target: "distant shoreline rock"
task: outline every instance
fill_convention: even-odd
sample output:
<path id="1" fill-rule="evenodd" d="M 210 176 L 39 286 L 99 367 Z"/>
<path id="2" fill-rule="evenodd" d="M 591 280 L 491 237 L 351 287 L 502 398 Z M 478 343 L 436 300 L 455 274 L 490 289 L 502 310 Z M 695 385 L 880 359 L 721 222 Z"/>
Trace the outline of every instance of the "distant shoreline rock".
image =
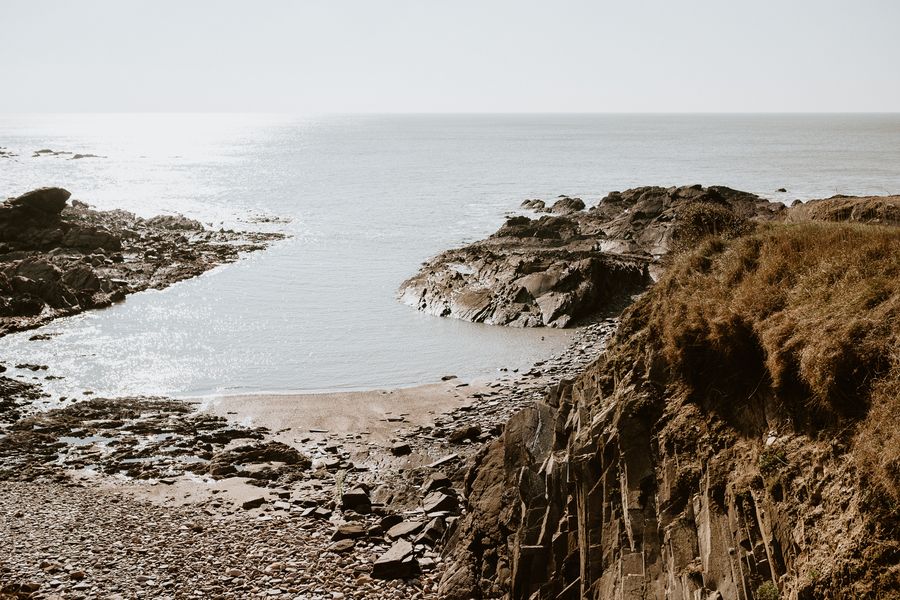
<path id="1" fill-rule="evenodd" d="M 196 276 L 220 264 L 236 260 L 242 252 L 257 250 L 274 240 L 282 238 L 283 234 L 206 230 L 200 222 L 177 215 L 167 215 L 144 219 L 124 210 L 98 211 L 75 199 L 69 204 L 70 192 L 57 186 L 33 190 L 0 204 L 0 335 L 41 326 L 56 318 L 106 306 L 123 299 L 128 294 L 150 288 L 161 289 L 181 280 Z"/>
<path id="2" fill-rule="evenodd" d="M 418 273 L 401 284 L 398 295 L 402 302 L 430 314 L 490 324 L 523 327 L 568 327 L 586 318 L 616 312 L 629 303 L 632 296 L 645 290 L 659 270 L 661 260 L 679 240 L 679 215 L 687 219 L 697 205 L 708 209 L 706 213 L 690 217 L 701 225 L 716 228 L 723 215 L 736 222 L 782 219 L 786 206 L 748 193 L 717 186 L 706 188 L 695 185 L 669 188 L 643 187 L 610 194 L 587 212 L 582 199 L 561 195 L 549 210 L 543 200 L 529 198 L 520 207 L 549 214 L 534 219 L 524 216 L 512 216 L 493 236 L 462 248 L 449 250 L 426 262 Z"/>

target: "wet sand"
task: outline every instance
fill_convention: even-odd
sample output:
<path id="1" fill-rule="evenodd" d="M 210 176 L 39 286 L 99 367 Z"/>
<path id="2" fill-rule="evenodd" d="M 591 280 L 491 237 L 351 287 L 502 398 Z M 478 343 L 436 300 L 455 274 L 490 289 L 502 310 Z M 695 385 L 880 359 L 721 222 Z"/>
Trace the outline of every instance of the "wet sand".
<path id="1" fill-rule="evenodd" d="M 485 385 L 480 383 L 465 384 L 456 378 L 445 382 L 398 389 L 305 394 L 221 396 L 193 400 L 201 410 L 246 426 L 267 428 L 284 441 L 292 442 L 299 436 L 313 437 L 326 434 L 361 434 L 373 441 L 384 441 L 394 436 L 399 430 L 431 423 L 435 416 L 472 403 L 473 395 L 485 390 Z"/>

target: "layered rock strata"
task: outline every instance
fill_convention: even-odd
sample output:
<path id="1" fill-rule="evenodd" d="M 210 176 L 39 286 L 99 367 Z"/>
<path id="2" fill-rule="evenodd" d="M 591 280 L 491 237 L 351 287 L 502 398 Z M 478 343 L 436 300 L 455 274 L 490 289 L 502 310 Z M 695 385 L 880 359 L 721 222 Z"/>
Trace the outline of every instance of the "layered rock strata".
<path id="1" fill-rule="evenodd" d="M 743 600 L 900 597 L 900 524 L 896 420 L 900 372 L 895 350 L 900 312 L 898 281 L 900 234 L 890 228 L 818 223 L 804 215 L 799 224 L 777 225 L 729 242 L 713 237 L 679 258 L 653 290 L 625 312 L 617 338 L 602 357 L 573 380 L 563 381 L 508 421 L 500 438 L 483 447 L 470 466 L 463 491 L 466 513 L 450 533 L 440 594 L 442 598 L 681 600 Z M 852 222 L 872 199 L 835 199 L 815 203 L 828 216 L 842 210 Z M 877 202 L 880 216 L 900 207 L 900 197 Z"/>

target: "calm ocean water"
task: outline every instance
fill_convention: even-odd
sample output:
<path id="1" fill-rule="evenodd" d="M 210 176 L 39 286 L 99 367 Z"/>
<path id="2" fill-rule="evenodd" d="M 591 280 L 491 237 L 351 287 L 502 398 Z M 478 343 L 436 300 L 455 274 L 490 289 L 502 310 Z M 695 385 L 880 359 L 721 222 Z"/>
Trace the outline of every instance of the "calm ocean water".
<path id="1" fill-rule="evenodd" d="M 114 307 L 62 320 L 43 328 L 61 334 L 48 341 L 27 341 L 34 331 L 0 338 L 0 361 L 50 364 L 54 391 L 74 396 L 87 389 L 107 394 L 156 393 L 181 395 L 364 388 L 427 383 L 446 373 L 477 377 L 523 365 L 563 347 L 569 335 L 563 332 L 509 330 L 423 316 L 394 301 L 395 288 L 425 259 L 443 249 L 478 239 L 495 230 L 524 198 L 579 195 L 591 206 L 609 191 L 641 185 L 722 184 L 785 201 L 835 195 L 900 193 L 900 115 L 734 115 L 334 116 L 313 118 L 223 115 L 0 115 L 0 145 L 19 154 L 15 159 L 0 159 L 0 194 L 12 197 L 37 186 L 58 185 L 98 208 L 124 208 L 145 216 L 178 211 L 215 226 L 248 227 L 242 221 L 260 213 L 292 218 L 292 223 L 273 226 L 294 236 L 268 250 L 162 292 L 141 293 Z M 30 158 L 33 151 L 46 148 L 106 156 L 72 161 L 56 157 Z"/>

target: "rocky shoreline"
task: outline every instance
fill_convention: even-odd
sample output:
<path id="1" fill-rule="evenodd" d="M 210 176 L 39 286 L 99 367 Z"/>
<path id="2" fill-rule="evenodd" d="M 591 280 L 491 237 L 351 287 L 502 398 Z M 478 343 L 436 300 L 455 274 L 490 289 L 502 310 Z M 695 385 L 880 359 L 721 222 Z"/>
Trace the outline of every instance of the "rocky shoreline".
<path id="1" fill-rule="evenodd" d="M 398 293 L 402 302 L 430 314 L 490 324 L 523 327 L 566 327 L 594 317 L 618 314 L 638 294 L 647 289 L 662 270 L 669 251 L 678 244 L 688 242 L 679 227 L 687 218 L 712 229 L 735 229 L 745 222 L 765 222 L 784 218 L 787 211 L 785 205 L 718 185 L 706 188 L 697 185 L 667 188 L 643 187 L 609 194 L 588 211 L 580 198 L 560 197 L 549 209 L 541 199 L 525 200 L 521 206 L 535 218 L 524 215 L 512 216 L 494 235 L 465 247 L 444 252 L 424 264 L 419 272 L 402 284 Z"/>
<path id="2" fill-rule="evenodd" d="M 300 443 L 290 446 L 275 440 L 277 431 L 239 425 L 201 412 L 186 402 L 154 398 L 93 399 L 23 418 L 0 432 L 0 512 L 4 517 L 2 530 L 11 545 L 0 565 L 4 594 L 19 598 L 139 596 L 151 590 L 156 597 L 188 597 L 193 589 L 224 598 L 434 598 L 443 572 L 440 547 L 446 533 L 465 511 L 458 491 L 464 487 L 466 468 L 483 444 L 499 437 L 509 416 L 542 397 L 559 381 L 571 379 L 594 359 L 616 327 L 611 319 L 580 329 L 568 349 L 522 373 L 511 372 L 484 386 L 446 379 L 466 400 L 426 425 L 407 427 L 404 416 L 385 416 L 395 429 L 390 439 L 374 441 L 363 432 L 303 431 Z M 35 522 L 81 522 L 76 541 L 68 531 L 35 528 Z M 123 538 L 115 525 L 124 513 L 133 521 L 135 534 Z M 161 505 L 141 497 L 159 489 L 170 501 Z M 105 549 L 84 557 L 86 539 Z M 22 495 L 41 501 L 21 504 Z M 100 520 L 91 516 L 102 505 Z"/>
<path id="3" fill-rule="evenodd" d="M 207 230 L 200 222 L 180 216 L 160 216 L 144 219 L 122 210 L 96 211 L 76 199 L 69 205 L 70 192 L 61 188 L 40 188 L 0 203 L 0 336 L 41 326 L 56 318 L 76 314 L 85 310 L 104 307 L 121 300 L 127 295 L 149 289 L 161 289 L 182 280 L 194 277 L 219 265 L 237 260 L 242 253 L 260 250 L 273 241 L 284 238 L 283 234 L 245 231 Z"/>
<path id="4" fill-rule="evenodd" d="M 875 589 L 891 590 L 891 572 L 878 566 L 890 558 L 890 538 L 873 530 L 847 456 L 847 428 L 830 443 L 797 426 L 777 404 L 780 392 L 755 380 L 744 395 L 765 408 L 726 409 L 687 389 L 666 357 L 654 315 L 666 315 L 666 294 L 675 294 L 666 274 L 692 268 L 691 282 L 706 274 L 729 243 L 764 249 L 769 225 L 852 220 L 857 227 L 889 232 L 900 198 L 824 200 L 793 209 L 729 188 L 692 186 L 677 188 L 642 188 L 611 194 L 588 212 L 579 198 L 559 198 L 550 216 L 513 218 L 492 238 L 436 257 L 402 287 L 422 311 L 514 326 L 580 326 L 567 349 L 521 373 L 507 372 L 483 384 L 446 376 L 447 408 L 416 416 L 385 410 L 379 430 L 269 429 L 242 421 L 236 413 L 211 414 L 198 404 L 159 398 L 91 399 L 41 413 L 30 409 L 42 393 L 38 386 L 3 378 L 0 399 L 6 418 L 0 426 L 0 537 L 8 541 L 0 556 L 0 598 L 460 598 L 581 598 L 751 600 L 772 587 L 800 600 L 841 589 L 852 570 L 821 573 L 823 549 L 839 530 L 853 527 L 851 540 L 877 539 L 881 554 L 856 572 L 882 577 L 854 597 Z M 724 390 L 745 367 L 740 348 L 694 358 L 685 376 L 700 372 Z M 741 342 L 741 324 L 720 317 L 710 326 L 735 328 L 725 339 Z M 839 231 L 835 238 L 852 244 L 866 229 Z M 149 270 L 162 271 L 177 255 L 167 250 Z M 613 313 L 639 296 L 620 322 Z M 531 199 L 526 210 L 546 211 L 546 204 Z M 694 247 L 714 254 L 690 259 Z M 678 347 L 704 349 L 679 338 Z M 686 312 L 677 323 L 692 323 Z"/>

